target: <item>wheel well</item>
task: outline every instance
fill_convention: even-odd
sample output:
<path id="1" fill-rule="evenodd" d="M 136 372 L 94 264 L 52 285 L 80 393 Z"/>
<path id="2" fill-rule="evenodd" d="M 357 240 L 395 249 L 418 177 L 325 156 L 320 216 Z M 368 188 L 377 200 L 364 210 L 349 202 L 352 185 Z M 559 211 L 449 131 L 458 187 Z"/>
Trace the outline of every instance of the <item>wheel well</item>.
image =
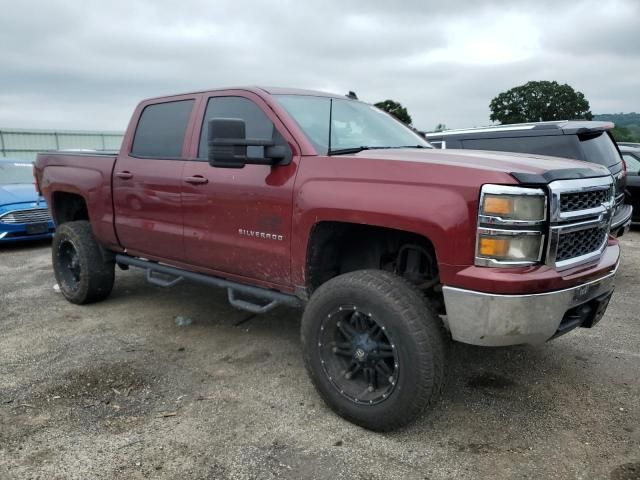
<path id="1" fill-rule="evenodd" d="M 337 222 L 321 222 L 316 225 L 312 232 L 308 248 L 306 275 L 307 285 L 310 293 L 328 280 L 340 274 L 362 269 L 379 269 L 393 272 L 402 276 L 424 291 L 432 290 L 438 287 L 439 279 L 435 249 L 429 239 L 415 233 L 375 226 Z"/>
<path id="2" fill-rule="evenodd" d="M 65 192 L 53 192 L 53 206 L 52 210 L 56 225 L 78 220 L 89 220 L 88 210 L 85 200 L 81 195 Z"/>

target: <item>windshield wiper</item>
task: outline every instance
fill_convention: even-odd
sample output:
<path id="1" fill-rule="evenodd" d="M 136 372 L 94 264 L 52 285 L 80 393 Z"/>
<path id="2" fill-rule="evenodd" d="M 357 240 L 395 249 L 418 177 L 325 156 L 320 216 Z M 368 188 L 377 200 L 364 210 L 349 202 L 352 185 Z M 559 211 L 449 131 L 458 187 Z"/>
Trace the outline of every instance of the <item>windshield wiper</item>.
<path id="1" fill-rule="evenodd" d="M 421 145 L 417 144 L 415 145 L 393 146 L 365 146 L 353 147 L 331 150 L 328 153 L 328 155 L 336 155 L 353 154 L 358 153 L 365 150 L 386 149 L 392 149 L 415 148 L 421 149 L 426 148 L 431 148 Z"/>
<path id="2" fill-rule="evenodd" d="M 388 148 L 400 149 L 401 148 L 406 148 L 427 149 L 431 149 L 432 147 L 425 146 L 423 145 L 417 144 L 415 145 L 405 145 L 401 146 L 387 147 Z"/>
<path id="3" fill-rule="evenodd" d="M 358 153 L 365 150 L 384 149 L 394 148 L 395 147 L 379 146 L 360 146 L 358 147 L 353 147 L 331 150 L 328 153 L 328 155 L 338 155 L 351 154 Z"/>

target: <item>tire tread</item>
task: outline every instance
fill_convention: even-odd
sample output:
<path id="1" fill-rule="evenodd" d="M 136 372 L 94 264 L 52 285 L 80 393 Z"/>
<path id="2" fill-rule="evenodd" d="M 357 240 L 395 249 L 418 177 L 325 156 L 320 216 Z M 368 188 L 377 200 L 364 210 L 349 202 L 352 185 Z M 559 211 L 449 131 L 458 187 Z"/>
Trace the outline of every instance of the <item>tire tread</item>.
<path id="1" fill-rule="evenodd" d="M 317 307 L 323 302 L 347 288 L 364 289 L 381 296 L 403 320 L 408 328 L 408 334 L 413 337 L 420 349 L 419 364 L 415 370 L 423 373 L 423 377 L 418 379 L 418 392 L 413 398 L 408 408 L 368 421 L 355 417 L 344 411 L 337 411 L 340 415 L 366 428 L 379 431 L 385 431 L 397 429 L 410 422 L 439 397 L 444 381 L 444 370 L 446 355 L 446 334 L 440 318 L 422 293 L 413 285 L 404 279 L 392 273 L 379 270 L 360 270 L 335 277 L 320 287 L 312 297 L 303 316 L 303 346 L 305 342 L 305 324 L 313 321 L 306 314 L 313 315 Z M 335 409 L 332 400 L 320 387 L 311 366 L 310 352 L 305 350 L 305 363 L 312 379 L 322 397 Z"/>
<path id="2" fill-rule="evenodd" d="M 112 290 L 115 277 L 115 262 L 106 261 L 103 257 L 101 249 L 92 232 L 90 223 L 84 220 L 65 223 L 57 227 L 52 246 L 52 252 L 54 271 L 62 293 L 68 301 L 78 304 L 86 304 L 101 301 L 108 297 Z M 76 292 L 67 291 L 61 283 L 61 279 L 56 271 L 58 246 L 64 238 L 69 238 L 75 244 L 81 259 L 81 266 L 89 271 L 85 279 L 81 278 L 80 286 Z"/>

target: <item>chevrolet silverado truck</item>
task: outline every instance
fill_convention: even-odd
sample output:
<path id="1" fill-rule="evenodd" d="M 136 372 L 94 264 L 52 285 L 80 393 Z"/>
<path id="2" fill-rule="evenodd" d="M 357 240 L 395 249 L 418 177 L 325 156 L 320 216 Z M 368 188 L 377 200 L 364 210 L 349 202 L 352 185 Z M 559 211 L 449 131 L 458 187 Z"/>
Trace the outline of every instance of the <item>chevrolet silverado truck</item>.
<path id="1" fill-rule="evenodd" d="M 276 88 L 233 88 L 143 100 L 135 109 L 118 155 L 53 152 L 39 154 L 34 172 L 38 189 L 45 195 L 57 228 L 52 245 L 53 268 L 63 296 L 72 303 L 85 304 L 105 299 L 113 288 L 115 267 L 144 269 L 148 282 L 165 287 L 186 279 L 226 289 L 230 304 L 258 314 L 280 305 L 303 307 L 301 338 L 305 366 L 319 394 L 336 413 L 357 424 L 373 430 L 392 430 L 411 421 L 436 398 L 443 384 L 448 343 L 452 340 L 482 346 L 541 344 L 576 327 L 591 327 L 602 318 L 612 294 L 619 257 L 618 241 L 608 234 L 614 205 L 614 181 L 607 167 L 574 160 L 509 153 L 463 150 L 437 150 L 404 125 L 371 105 L 349 98 L 319 92 Z"/>

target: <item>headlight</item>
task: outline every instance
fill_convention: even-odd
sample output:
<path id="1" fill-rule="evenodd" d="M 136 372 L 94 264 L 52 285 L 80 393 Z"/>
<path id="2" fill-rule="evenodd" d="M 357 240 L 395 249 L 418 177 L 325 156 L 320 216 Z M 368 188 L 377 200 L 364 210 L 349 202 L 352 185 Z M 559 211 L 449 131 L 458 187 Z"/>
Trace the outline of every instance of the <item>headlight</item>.
<path id="1" fill-rule="evenodd" d="M 521 266 L 534 264 L 541 260 L 544 241 L 543 227 L 546 219 L 547 198 L 545 193 L 542 189 L 495 185 L 484 185 L 481 191 L 478 218 L 478 227 L 476 247 L 476 264 L 484 266 Z"/>
<path id="2" fill-rule="evenodd" d="M 546 218 L 546 194 L 542 189 L 494 185 L 483 185 L 481 193 L 479 214 L 489 223 L 517 224 L 543 222 Z"/>
<path id="3" fill-rule="evenodd" d="M 521 231 L 499 230 L 480 229 L 478 233 L 477 256 L 480 259 L 493 260 L 506 263 L 536 263 L 540 258 L 543 237 L 541 232 L 535 231 Z"/>

